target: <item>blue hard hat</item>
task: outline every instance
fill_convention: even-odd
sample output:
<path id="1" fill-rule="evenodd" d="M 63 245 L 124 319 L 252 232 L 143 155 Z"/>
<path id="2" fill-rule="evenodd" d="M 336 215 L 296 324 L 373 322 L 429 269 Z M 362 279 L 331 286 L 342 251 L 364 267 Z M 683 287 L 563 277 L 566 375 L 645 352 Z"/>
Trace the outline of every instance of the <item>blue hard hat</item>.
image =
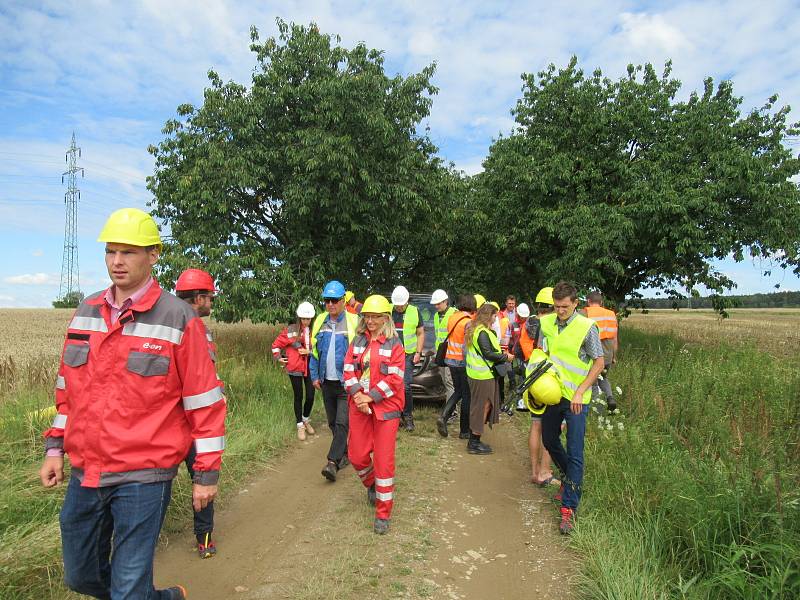
<path id="1" fill-rule="evenodd" d="M 343 284 L 337 280 L 333 280 L 326 283 L 321 294 L 322 298 L 341 298 L 345 296 L 346 290 Z"/>

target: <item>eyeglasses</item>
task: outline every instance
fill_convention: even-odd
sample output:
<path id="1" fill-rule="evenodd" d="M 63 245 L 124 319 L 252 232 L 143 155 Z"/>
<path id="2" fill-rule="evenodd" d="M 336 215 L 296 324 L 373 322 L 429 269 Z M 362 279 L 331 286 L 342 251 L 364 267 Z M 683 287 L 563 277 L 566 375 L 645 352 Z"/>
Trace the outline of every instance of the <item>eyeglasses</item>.
<path id="1" fill-rule="evenodd" d="M 341 301 L 343 299 L 341 298 L 324 298 L 323 300 L 325 304 L 335 304 Z"/>
<path id="2" fill-rule="evenodd" d="M 216 295 L 214 294 L 198 294 L 198 297 L 203 298 L 201 297 L 209 298 L 209 299 L 212 303 L 216 299 Z"/>
<path id="3" fill-rule="evenodd" d="M 370 320 L 382 320 L 387 316 L 383 314 L 364 314 L 362 315 L 365 321 Z"/>

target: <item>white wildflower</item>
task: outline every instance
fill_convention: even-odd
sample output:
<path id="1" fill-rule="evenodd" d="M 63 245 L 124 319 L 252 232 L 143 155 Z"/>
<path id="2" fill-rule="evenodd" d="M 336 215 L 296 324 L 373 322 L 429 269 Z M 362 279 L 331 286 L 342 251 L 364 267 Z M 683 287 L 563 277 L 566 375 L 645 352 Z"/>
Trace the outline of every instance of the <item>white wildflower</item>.
<path id="1" fill-rule="evenodd" d="M 618 429 L 620 430 L 624 430 L 624 424 L 622 422 L 618 422 L 617 425 Z"/>
<path id="2" fill-rule="evenodd" d="M 613 431 L 614 427 L 613 428 L 613 423 L 609 422 L 606 427 L 607 430 L 609 431 Z"/>
<path id="3" fill-rule="evenodd" d="M 620 387 L 618 386 L 615 387 L 617 394 L 622 395 L 622 391 Z"/>

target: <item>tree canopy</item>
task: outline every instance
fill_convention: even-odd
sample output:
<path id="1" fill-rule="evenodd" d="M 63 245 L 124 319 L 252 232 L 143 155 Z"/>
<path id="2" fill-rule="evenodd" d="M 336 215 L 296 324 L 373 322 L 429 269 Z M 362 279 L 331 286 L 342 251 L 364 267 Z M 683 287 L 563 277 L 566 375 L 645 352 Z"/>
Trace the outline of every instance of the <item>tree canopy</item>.
<path id="1" fill-rule="evenodd" d="M 776 96 L 769 99 L 763 107 L 742 117 L 731 82 L 706 79 L 702 92 L 692 92 L 685 101 L 675 99 L 682 84 L 672 77 L 669 62 L 659 76 L 651 65 L 629 66 L 627 75 L 613 82 L 598 70 L 586 77 L 574 57 L 566 68 L 551 66 L 537 75 L 523 74 L 523 95 L 513 111 L 517 126 L 511 135 L 498 139 L 491 147 L 476 185 L 497 217 L 491 230 L 498 255 L 515 263 L 519 283 L 553 284 L 558 279 L 572 279 L 585 288 L 597 288 L 619 302 L 643 286 L 668 290 L 702 284 L 713 290 L 729 289 L 734 283 L 711 266 L 715 258 L 771 257 L 784 268 L 800 265 L 800 194 L 792 179 L 800 170 L 800 163 L 783 144 L 787 135 L 798 135 L 797 125 L 787 125 L 788 106 L 775 110 Z M 517 221 L 510 227 L 506 216 L 514 215 Z"/>
<path id="2" fill-rule="evenodd" d="M 202 106 L 182 105 L 164 128 L 165 139 L 149 149 L 156 159 L 155 173 L 147 182 L 155 198 L 155 214 L 169 224 L 172 239 L 165 247 L 164 275 L 169 281 L 187 266 L 205 266 L 217 277 L 224 292 L 216 314 L 223 319 L 251 318 L 257 321 L 282 318 L 298 301 L 317 296 L 324 280 L 336 277 L 360 291 L 405 281 L 422 285 L 431 273 L 438 251 L 419 251 L 434 239 L 441 240 L 431 248 L 443 248 L 450 233 L 445 216 L 461 184 L 458 176 L 435 156 L 436 149 L 419 123 L 428 116 L 435 88 L 431 83 L 434 64 L 413 75 L 388 77 L 382 53 L 360 44 L 349 50 L 338 45 L 339 39 L 320 33 L 316 26 L 299 26 L 278 20 L 279 36 L 261 42 L 255 27 L 251 31 L 251 48 L 257 58 L 250 88 L 234 82 L 224 83 L 212 70 Z"/>

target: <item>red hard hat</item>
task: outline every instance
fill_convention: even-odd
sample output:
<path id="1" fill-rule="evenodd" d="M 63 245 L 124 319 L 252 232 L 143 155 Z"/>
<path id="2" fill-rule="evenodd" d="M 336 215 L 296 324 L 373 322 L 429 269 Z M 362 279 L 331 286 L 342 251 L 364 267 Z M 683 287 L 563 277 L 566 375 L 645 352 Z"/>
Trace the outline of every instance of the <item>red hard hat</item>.
<path id="1" fill-rule="evenodd" d="M 184 271 L 179 277 L 176 283 L 176 291 L 189 291 L 198 290 L 203 291 L 216 292 L 213 279 L 210 274 L 202 270 L 192 268 Z"/>

